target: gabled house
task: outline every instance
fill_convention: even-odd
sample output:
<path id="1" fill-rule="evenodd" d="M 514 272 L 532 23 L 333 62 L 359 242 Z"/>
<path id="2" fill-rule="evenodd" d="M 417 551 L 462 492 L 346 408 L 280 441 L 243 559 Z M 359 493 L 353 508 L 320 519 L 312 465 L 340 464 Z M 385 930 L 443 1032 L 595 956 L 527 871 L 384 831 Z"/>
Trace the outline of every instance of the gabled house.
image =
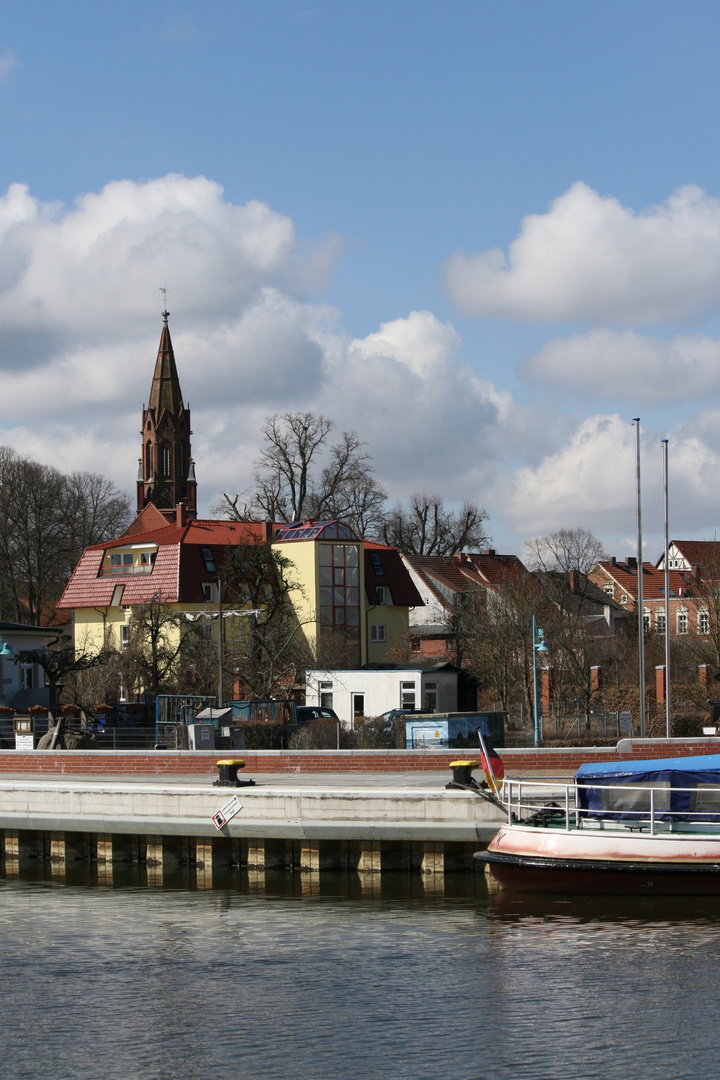
<path id="1" fill-rule="evenodd" d="M 451 556 L 434 556 L 402 555 L 402 559 L 422 599 L 422 606 L 411 611 L 409 633 L 411 650 L 418 658 L 451 657 L 455 649 L 453 619 L 472 595 L 474 601 L 486 602 L 488 593 L 500 599 L 503 587 L 532 579 L 517 556 L 499 554 L 493 549 L 487 549 L 479 553 L 461 553 Z"/>
<path id="2" fill-rule="evenodd" d="M 669 596 L 666 601 L 664 567 L 647 562 L 642 563 L 643 618 L 646 632 L 655 631 L 664 634 L 665 628 L 666 608 L 670 608 L 670 634 L 685 635 L 694 627 L 699 634 L 706 634 L 710 631 L 707 604 L 703 599 L 705 588 L 697 572 L 693 570 L 672 568 L 672 559 L 669 575 Z M 631 557 L 623 562 L 615 558 L 597 563 L 588 576 L 609 597 L 630 613 L 636 613 L 639 593 L 637 560 Z"/>

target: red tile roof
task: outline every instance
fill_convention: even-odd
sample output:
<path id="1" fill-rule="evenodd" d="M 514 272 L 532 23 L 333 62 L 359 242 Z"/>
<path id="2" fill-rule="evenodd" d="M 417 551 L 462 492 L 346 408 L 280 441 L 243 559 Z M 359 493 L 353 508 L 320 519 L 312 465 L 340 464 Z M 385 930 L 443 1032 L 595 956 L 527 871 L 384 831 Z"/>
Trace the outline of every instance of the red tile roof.
<path id="1" fill-rule="evenodd" d="M 590 575 L 596 583 L 603 577 L 613 581 L 636 601 L 638 593 L 637 565 L 626 562 L 613 562 L 609 560 L 598 563 Z M 655 567 L 652 563 L 644 562 L 642 566 L 643 580 L 643 601 L 664 600 L 665 594 L 664 571 Z M 697 584 L 693 576 L 686 572 L 671 570 L 669 576 L 670 595 L 678 597 L 697 595 Z"/>

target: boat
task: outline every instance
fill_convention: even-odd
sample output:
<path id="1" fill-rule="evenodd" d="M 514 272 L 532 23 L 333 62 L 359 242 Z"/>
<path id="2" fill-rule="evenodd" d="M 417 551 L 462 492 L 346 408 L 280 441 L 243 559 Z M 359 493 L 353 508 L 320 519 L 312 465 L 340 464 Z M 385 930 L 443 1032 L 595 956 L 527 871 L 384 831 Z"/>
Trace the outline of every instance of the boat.
<path id="1" fill-rule="evenodd" d="M 526 891 L 618 893 L 630 892 L 663 895 L 720 894 L 720 754 L 651 760 L 582 764 L 571 784 L 506 779 L 497 798 L 508 818 L 485 851 L 477 852 L 474 857 L 485 864 L 502 888 Z"/>

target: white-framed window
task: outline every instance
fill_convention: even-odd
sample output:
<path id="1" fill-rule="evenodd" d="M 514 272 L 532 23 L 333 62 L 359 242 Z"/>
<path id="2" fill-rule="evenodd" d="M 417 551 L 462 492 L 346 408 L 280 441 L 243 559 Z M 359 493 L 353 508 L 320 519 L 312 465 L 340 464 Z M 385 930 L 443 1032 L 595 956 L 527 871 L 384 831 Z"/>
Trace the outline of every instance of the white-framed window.
<path id="1" fill-rule="evenodd" d="M 385 624 L 376 624 L 371 626 L 371 642 L 386 642 L 386 628 Z"/>
<path id="2" fill-rule="evenodd" d="M 376 586 L 376 597 L 378 605 L 385 605 L 387 601 L 386 600 L 386 586 Z"/>
<path id="3" fill-rule="evenodd" d="M 130 624 L 122 624 L 120 627 L 120 637 L 121 649 L 128 649 L 130 638 Z"/>
<path id="4" fill-rule="evenodd" d="M 687 610 L 681 609 L 676 613 L 676 631 L 678 635 L 686 635 L 688 632 L 688 615 Z"/>
<path id="5" fill-rule="evenodd" d="M 699 610 L 697 616 L 697 625 L 699 634 L 706 635 L 710 633 L 710 621 L 709 612 L 706 610 Z"/>
<path id="6" fill-rule="evenodd" d="M 416 709 L 416 689 L 414 681 L 401 681 L 400 686 L 400 708 Z"/>
<path id="7" fill-rule="evenodd" d="M 626 593 L 622 593 L 620 599 L 620 604 L 626 606 L 628 603 L 628 597 Z"/>
<path id="8" fill-rule="evenodd" d="M 132 552 L 111 552 L 109 556 L 109 565 L 111 572 L 115 574 L 122 573 L 127 574 L 133 572 L 134 558 Z"/>
<path id="9" fill-rule="evenodd" d="M 214 583 L 203 583 L 202 585 L 203 599 L 205 603 L 211 603 L 215 602 L 217 598 L 216 593 L 216 587 Z"/>
<path id="10" fill-rule="evenodd" d="M 614 587 L 613 583 L 605 583 L 603 586 L 603 590 L 605 594 L 611 598 L 615 597 L 614 596 Z"/>
<path id="11" fill-rule="evenodd" d="M 31 690 L 34 686 L 34 665 L 31 663 L 22 663 L 20 666 L 20 690 Z"/>
<path id="12" fill-rule="evenodd" d="M 333 685 L 332 681 L 321 681 L 319 684 L 319 702 L 321 707 L 326 708 L 333 708 Z"/>
<path id="13" fill-rule="evenodd" d="M 665 633 L 665 610 L 656 610 L 655 615 L 655 629 L 657 633 Z"/>
<path id="14" fill-rule="evenodd" d="M 646 610 L 643 614 L 644 633 L 650 633 L 652 627 L 651 620 L 651 613 Z"/>

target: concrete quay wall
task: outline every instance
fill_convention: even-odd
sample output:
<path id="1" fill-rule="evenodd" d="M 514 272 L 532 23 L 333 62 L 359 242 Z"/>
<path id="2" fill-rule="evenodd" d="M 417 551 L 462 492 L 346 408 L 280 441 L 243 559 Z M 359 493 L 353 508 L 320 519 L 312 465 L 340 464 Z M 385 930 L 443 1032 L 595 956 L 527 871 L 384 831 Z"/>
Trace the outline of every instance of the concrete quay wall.
<path id="1" fill-rule="evenodd" d="M 255 773 L 316 773 L 443 770 L 451 761 L 466 756 L 478 757 L 478 751 L 440 750 L 397 750 L 245 751 L 236 755 L 218 751 L 97 751 L 32 751 L 0 750 L 0 774 L 103 776 L 132 776 L 143 777 L 182 776 L 204 778 L 216 776 L 216 761 L 225 756 L 240 756 L 246 763 L 245 776 Z M 707 737 L 700 739 L 623 739 L 614 747 L 504 749 L 500 752 L 508 772 L 530 772 L 534 770 L 566 772 L 575 770 L 584 762 L 618 761 L 720 753 L 720 739 Z"/>
<path id="2" fill-rule="evenodd" d="M 0 780 L 0 847 L 6 874 L 18 873 L 23 860 L 49 860 L 55 874 L 75 858 L 103 866 L 127 861 L 144 864 L 148 873 L 162 876 L 162 868 L 183 863 L 212 876 L 212 866 L 241 866 L 258 873 L 268 867 L 296 868 L 309 872 L 341 869 L 373 874 L 402 869 L 437 875 L 449 870 L 474 871 L 473 852 L 488 843 L 504 817 L 494 806 L 471 792 L 429 788 L 300 788 L 292 786 L 217 788 L 208 783 L 86 781 L 73 776 L 62 779 L 17 779 Z M 241 808 L 220 831 L 216 829 L 211 817 L 236 795 Z"/>

